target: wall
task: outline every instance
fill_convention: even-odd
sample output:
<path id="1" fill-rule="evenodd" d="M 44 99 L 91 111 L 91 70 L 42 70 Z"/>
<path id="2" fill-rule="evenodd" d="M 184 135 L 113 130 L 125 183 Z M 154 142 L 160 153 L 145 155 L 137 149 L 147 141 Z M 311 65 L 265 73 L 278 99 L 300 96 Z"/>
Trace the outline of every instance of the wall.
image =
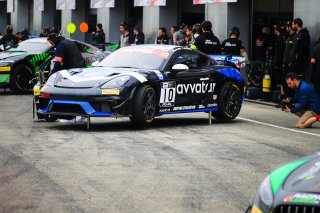
<path id="1" fill-rule="evenodd" d="M 227 33 L 230 32 L 231 28 L 235 26 L 240 28 L 240 40 L 244 41 L 245 48 L 249 53 L 250 51 L 250 46 L 251 48 L 250 42 L 251 38 L 250 40 L 251 31 L 250 27 L 251 0 L 242 0 L 235 3 L 229 3 L 228 6 L 228 26 Z"/>
<path id="2" fill-rule="evenodd" d="M 310 32 L 312 43 L 320 36 L 320 15 L 319 11 L 320 5 L 320 1 L 318 0 L 308 0 L 307 4 L 306 1 L 297 0 L 294 0 L 294 18 L 300 18 L 302 19 L 304 23 L 304 27 L 306 27 Z"/>
<path id="3" fill-rule="evenodd" d="M 1 35 L 4 35 L 5 33 L 5 28 L 7 24 L 7 12 L 6 12 L 7 10 L 6 5 L 7 5 L 5 1 L 0 1 L 0 31 Z"/>

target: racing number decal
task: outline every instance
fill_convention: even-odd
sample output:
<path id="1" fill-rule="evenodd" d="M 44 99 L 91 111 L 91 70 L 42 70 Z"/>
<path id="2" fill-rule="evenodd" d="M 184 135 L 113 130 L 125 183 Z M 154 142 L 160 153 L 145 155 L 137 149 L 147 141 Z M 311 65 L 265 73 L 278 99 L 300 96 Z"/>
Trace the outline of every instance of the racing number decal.
<path id="1" fill-rule="evenodd" d="M 160 104 L 159 102 L 160 107 L 170 107 L 174 106 L 176 93 L 176 83 L 174 82 L 163 82 L 161 83 L 161 87 Z"/>

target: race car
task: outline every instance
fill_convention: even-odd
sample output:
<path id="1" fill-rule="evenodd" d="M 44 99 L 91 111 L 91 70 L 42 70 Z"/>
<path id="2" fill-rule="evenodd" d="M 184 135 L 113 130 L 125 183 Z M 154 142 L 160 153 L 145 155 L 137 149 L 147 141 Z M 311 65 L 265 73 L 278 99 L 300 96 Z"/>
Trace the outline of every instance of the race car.
<path id="1" fill-rule="evenodd" d="M 89 69 L 73 69 L 60 71 L 52 75 L 41 90 L 39 101 L 39 106 L 38 114 L 43 115 L 54 115 L 62 118 L 79 116 L 88 117 L 111 117 L 128 116 L 135 126 L 148 126 L 153 122 L 155 117 L 166 114 L 200 112 L 211 112 L 215 118 L 222 120 L 232 120 L 239 114 L 244 97 L 244 83 L 237 69 L 219 64 L 212 58 L 198 51 L 176 46 L 164 45 L 138 45 L 119 49 L 112 53 L 94 67 Z"/>
<path id="2" fill-rule="evenodd" d="M 54 51 L 51 45 L 47 42 L 47 38 L 32 38 L 34 39 L 29 39 L 23 42 L 19 43 L 17 47 L 9 49 L 10 50 L 0 52 L 0 87 L 9 87 L 13 91 L 18 93 L 22 93 L 27 91 L 32 88 L 33 84 L 30 84 L 30 80 L 34 78 L 37 74 L 39 70 L 40 65 L 47 61 L 51 59 L 54 54 Z M 109 54 L 106 52 L 102 52 L 97 48 L 91 45 L 78 41 L 74 40 L 77 44 L 82 53 L 82 55 L 86 61 L 86 65 L 89 66 L 95 61 L 99 61 Z M 47 62 L 48 66 L 51 64 Z"/>
<path id="3" fill-rule="evenodd" d="M 296 160 L 289 163 L 273 171 L 265 178 L 257 192 L 253 205 L 248 208 L 247 213 L 258 213 L 313 213 L 320 212 L 320 153 L 318 153 L 313 155 Z"/>

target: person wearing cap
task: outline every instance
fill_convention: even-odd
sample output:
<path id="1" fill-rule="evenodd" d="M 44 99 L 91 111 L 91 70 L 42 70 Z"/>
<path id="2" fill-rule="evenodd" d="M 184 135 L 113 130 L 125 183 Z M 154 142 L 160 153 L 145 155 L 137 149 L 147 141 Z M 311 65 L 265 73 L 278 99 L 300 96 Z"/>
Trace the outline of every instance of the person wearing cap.
<path id="1" fill-rule="evenodd" d="M 17 44 L 18 43 L 18 39 L 12 34 L 13 32 L 13 27 L 11 25 L 7 25 L 5 29 L 6 31 L 6 35 L 3 36 L 0 40 L 0 46 L 3 45 L 5 51 L 9 46 L 13 47 L 12 46 Z"/>
<path id="2" fill-rule="evenodd" d="M 286 41 L 285 34 L 284 36 L 285 31 L 284 27 L 277 25 L 274 28 L 275 39 L 274 48 L 274 57 L 272 73 L 272 81 L 271 79 L 273 89 L 275 89 L 278 84 L 281 84 L 283 75 L 282 73 L 283 61 L 285 45 L 285 39 Z"/>
<path id="3" fill-rule="evenodd" d="M 201 23 L 203 33 L 196 38 L 194 43 L 191 46 L 192 49 L 196 49 L 206 54 L 220 54 L 221 52 L 220 42 L 218 38 L 213 34 L 212 29 L 212 23 L 209 21 L 203 21 L 202 24 Z"/>
<path id="4" fill-rule="evenodd" d="M 221 49 L 223 54 L 230 55 L 240 55 L 245 51 L 244 48 L 243 42 L 240 40 L 239 41 L 240 31 L 238 27 L 233 27 L 230 32 L 230 38 L 227 39 L 222 42 Z"/>
<path id="5" fill-rule="evenodd" d="M 303 28 L 303 22 L 300 18 L 296 18 L 292 23 L 293 29 L 297 30 L 296 31 L 296 41 L 293 47 L 293 58 L 294 60 L 291 65 L 293 69 L 294 72 L 304 79 L 306 78 L 306 74 L 307 74 L 310 63 L 310 38 L 309 31 L 305 28 Z"/>
<path id="6" fill-rule="evenodd" d="M 63 69 L 80 68 L 85 67 L 85 62 L 82 56 L 79 48 L 76 43 L 61 36 L 51 35 L 49 35 L 48 39 L 47 39 L 50 44 L 57 49 L 55 51 L 54 65 L 52 69 L 49 74 L 50 76 L 54 73 Z"/>
<path id="7" fill-rule="evenodd" d="M 180 27 L 179 31 L 178 31 L 173 34 L 173 44 L 176 45 L 181 46 L 185 46 L 186 42 L 185 40 L 186 34 L 186 30 L 188 26 L 183 23 L 182 23 Z"/>

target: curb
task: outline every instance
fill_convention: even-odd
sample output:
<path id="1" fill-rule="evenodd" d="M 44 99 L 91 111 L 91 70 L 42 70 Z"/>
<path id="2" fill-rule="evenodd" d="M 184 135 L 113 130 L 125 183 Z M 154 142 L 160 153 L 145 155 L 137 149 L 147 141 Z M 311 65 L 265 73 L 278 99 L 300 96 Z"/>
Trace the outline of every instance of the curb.
<path id="1" fill-rule="evenodd" d="M 260 99 L 254 100 L 245 98 L 246 103 L 247 102 L 259 104 L 269 106 L 275 107 L 279 104 L 275 103 L 266 101 Z"/>

